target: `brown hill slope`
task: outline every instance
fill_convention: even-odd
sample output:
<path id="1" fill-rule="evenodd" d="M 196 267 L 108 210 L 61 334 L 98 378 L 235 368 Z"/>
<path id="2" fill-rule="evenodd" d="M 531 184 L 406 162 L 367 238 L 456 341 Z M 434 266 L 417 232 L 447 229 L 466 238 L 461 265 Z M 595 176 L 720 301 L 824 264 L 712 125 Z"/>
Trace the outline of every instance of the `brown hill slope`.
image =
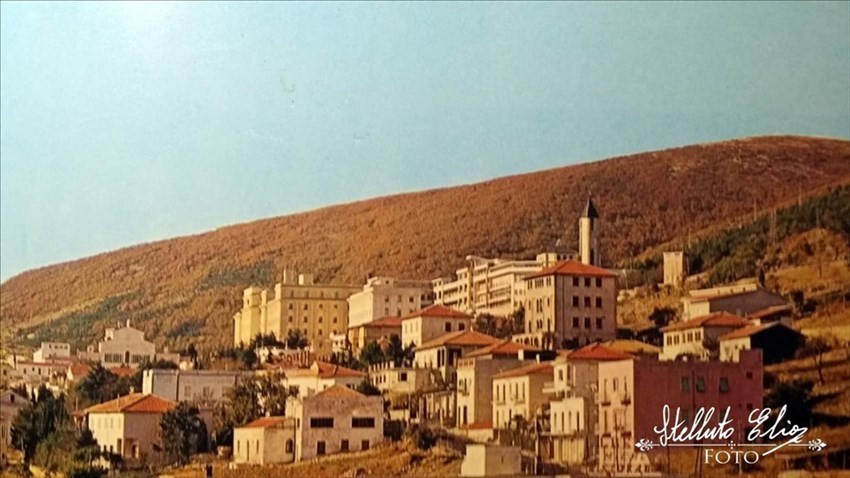
<path id="1" fill-rule="evenodd" d="M 106 321 L 131 318 L 159 343 L 185 346 L 196 334 L 211 334 L 201 344 L 228 343 L 232 316 L 241 303 L 241 289 L 251 283 L 271 285 L 285 264 L 315 272 L 318 280 L 360 284 L 366 272 L 424 279 L 449 274 L 462 264 L 465 255 L 528 257 L 555 244 L 560 237 L 569 245 L 576 244 L 576 221 L 588 191 L 592 191 L 602 216 L 600 233 L 602 257 L 609 264 L 676 237 L 751 212 L 754 205 L 763 209 L 823 186 L 850 181 L 850 141 L 784 136 L 751 138 L 644 153 L 604 161 L 503 178 L 472 185 L 385 197 L 222 228 L 208 233 L 146 244 L 22 273 L 0 286 L 0 315 L 4 329 L 52 320 L 54 325 L 38 333 L 38 338 L 60 337 L 81 345 L 102 331 Z"/>

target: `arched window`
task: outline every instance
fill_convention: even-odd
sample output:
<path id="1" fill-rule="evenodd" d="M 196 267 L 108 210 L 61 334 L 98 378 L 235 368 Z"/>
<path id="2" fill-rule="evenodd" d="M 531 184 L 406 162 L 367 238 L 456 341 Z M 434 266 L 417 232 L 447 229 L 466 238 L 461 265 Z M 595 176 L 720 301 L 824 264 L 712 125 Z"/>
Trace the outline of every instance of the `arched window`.
<path id="1" fill-rule="evenodd" d="M 286 443 L 285 444 L 285 452 L 288 453 L 293 453 L 293 448 L 294 444 L 292 439 L 287 439 Z"/>

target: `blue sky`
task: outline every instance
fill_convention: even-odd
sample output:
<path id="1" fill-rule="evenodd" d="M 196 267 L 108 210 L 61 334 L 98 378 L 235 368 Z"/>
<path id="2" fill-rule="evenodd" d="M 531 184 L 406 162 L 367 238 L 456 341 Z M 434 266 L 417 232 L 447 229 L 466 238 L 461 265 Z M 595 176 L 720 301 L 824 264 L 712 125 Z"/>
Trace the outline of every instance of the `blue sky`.
<path id="1" fill-rule="evenodd" d="M 24 270 L 152 240 L 205 231 L 223 225 L 398 192 L 448 186 L 652 149 L 752 135 L 783 133 L 850 138 L 850 2 L 820 3 L 376 3 L 20 3 L 3 2 L 0 8 L 0 276 L 4 280 Z"/>

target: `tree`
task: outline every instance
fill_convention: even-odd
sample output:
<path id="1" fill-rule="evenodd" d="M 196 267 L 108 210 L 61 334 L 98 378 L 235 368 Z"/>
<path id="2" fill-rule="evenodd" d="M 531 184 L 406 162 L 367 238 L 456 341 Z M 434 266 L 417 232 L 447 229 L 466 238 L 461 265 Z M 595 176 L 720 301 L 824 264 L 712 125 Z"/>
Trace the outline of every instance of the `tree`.
<path id="1" fill-rule="evenodd" d="M 36 453 L 39 444 L 55 431 L 69 422 L 69 414 L 62 396 L 56 397 L 43 384 L 38 390 L 36 399 L 21 409 L 13 421 L 11 431 L 11 443 L 24 454 L 24 463 L 29 464 Z"/>
<path id="2" fill-rule="evenodd" d="M 827 341 L 820 337 L 808 337 L 803 345 L 797 350 L 796 355 L 799 358 L 804 358 L 811 357 L 818 373 L 818 377 L 821 384 L 825 384 L 826 382 L 823 372 L 824 360 L 824 356 L 831 348 Z"/>
<path id="3" fill-rule="evenodd" d="M 176 408 L 163 414 L 160 423 L 160 435 L 163 449 L 170 457 L 174 457 L 181 466 L 187 464 L 193 452 L 203 451 L 206 444 L 206 427 L 200 416 L 197 408 L 181 401 Z"/>
<path id="4" fill-rule="evenodd" d="M 650 315 L 649 318 L 655 326 L 659 328 L 667 326 L 672 320 L 676 318 L 676 312 L 674 308 L 668 307 L 656 307 Z"/>
<path id="5" fill-rule="evenodd" d="M 379 389 L 366 379 L 365 379 L 358 384 L 355 390 L 365 395 L 370 396 L 380 396 L 381 392 Z"/>
<path id="6" fill-rule="evenodd" d="M 287 398 L 297 394 L 297 390 L 284 386 L 280 377 L 267 376 L 256 380 L 250 380 L 239 384 L 227 391 L 226 399 L 215 415 L 215 439 L 217 445 L 232 444 L 233 429 L 249 422 L 264 415 L 284 415 Z"/>
<path id="7" fill-rule="evenodd" d="M 287 334 L 286 343 L 287 348 L 294 349 L 301 349 L 305 348 L 309 345 L 309 341 L 303 332 L 299 329 L 290 329 Z"/>
<path id="8" fill-rule="evenodd" d="M 258 333 L 251 342 L 248 348 L 252 350 L 262 347 L 281 347 L 285 345 L 285 343 L 278 340 L 273 332 L 266 334 Z"/>
<path id="9" fill-rule="evenodd" d="M 783 407 L 786 407 L 786 414 L 784 418 L 792 423 L 802 426 L 807 426 L 811 424 L 812 414 L 812 394 L 813 382 L 805 380 L 794 380 L 790 382 L 778 382 L 774 384 L 765 396 L 765 407 L 777 411 Z"/>
<path id="10" fill-rule="evenodd" d="M 702 342 L 703 347 L 707 352 L 709 360 L 715 360 L 719 359 L 720 353 L 720 343 L 718 339 L 713 337 L 705 337 Z"/>
<path id="11" fill-rule="evenodd" d="M 82 400 L 88 404 L 99 403 L 106 401 L 114 397 L 115 385 L 119 378 L 100 364 L 96 364 L 89 372 L 76 386 L 77 393 Z"/>
<path id="12" fill-rule="evenodd" d="M 370 341 L 361 351 L 360 356 L 360 360 L 364 365 L 369 366 L 383 362 L 385 357 L 383 352 L 376 341 Z"/>

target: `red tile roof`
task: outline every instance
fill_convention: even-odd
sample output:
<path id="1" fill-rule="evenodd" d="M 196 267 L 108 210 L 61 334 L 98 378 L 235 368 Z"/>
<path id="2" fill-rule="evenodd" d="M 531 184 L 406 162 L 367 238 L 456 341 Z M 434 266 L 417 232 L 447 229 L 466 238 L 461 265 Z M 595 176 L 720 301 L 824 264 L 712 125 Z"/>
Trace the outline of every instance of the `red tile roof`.
<path id="1" fill-rule="evenodd" d="M 318 376 L 321 378 L 344 377 L 364 377 L 367 375 L 363 372 L 342 366 L 322 361 L 313 362 L 318 365 Z"/>
<path id="2" fill-rule="evenodd" d="M 572 352 L 567 356 L 568 360 L 582 360 L 605 361 L 626 360 L 634 357 L 630 354 L 598 343 L 594 343 L 580 348 Z"/>
<path id="3" fill-rule="evenodd" d="M 467 353 L 464 357 L 467 358 L 491 355 L 505 355 L 516 356 L 519 350 L 530 351 L 540 351 L 540 349 L 524 344 L 514 342 L 509 339 L 506 339 L 501 341 Z"/>
<path id="4" fill-rule="evenodd" d="M 415 312 L 410 313 L 406 316 L 402 317 L 402 320 L 421 317 L 434 318 L 465 318 L 472 319 L 472 316 L 441 305 L 437 305 L 435 304 Z"/>
<path id="5" fill-rule="evenodd" d="M 361 325 L 359 326 L 366 327 L 396 327 L 400 328 L 402 324 L 402 318 L 398 317 L 388 316 Z"/>
<path id="6" fill-rule="evenodd" d="M 91 371 L 91 367 L 85 364 L 74 362 L 69 367 L 70 372 L 74 377 L 79 378 L 86 375 Z"/>
<path id="7" fill-rule="evenodd" d="M 429 341 L 425 342 L 416 348 L 417 351 L 448 345 L 467 346 L 487 346 L 499 342 L 499 339 L 473 330 L 464 330 L 462 331 L 450 332 Z"/>
<path id="8" fill-rule="evenodd" d="M 334 385 L 312 396 L 312 398 L 316 398 L 320 397 L 327 398 L 356 398 L 365 397 L 365 395 L 347 387 L 340 385 Z"/>
<path id="9" fill-rule="evenodd" d="M 110 401 L 95 405 L 86 409 L 85 413 L 163 413 L 174 409 L 177 405 L 177 403 L 152 394 L 134 393 Z"/>
<path id="10" fill-rule="evenodd" d="M 282 426 L 287 422 L 291 421 L 294 422 L 294 418 L 290 417 L 278 416 L 272 416 L 270 417 L 262 417 L 255 420 L 249 423 L 237 428 L 274 428 Z"/>
<path id="11" fill-rule="evenodd" d="M 554 370 L 552 362 L 542 362 L 538 363 L 537 362 L 530 364 L 515 368 L 493 375 L 493 379 L 506 378 L 535 375 L 546 375 L 553 376 Z"/>
<path id="12" fill-rule="evenodd" d="M 773 323 L 758 325 L 749 325 L 720 336 L 718 340 L 727 340 L 748 337 L 762 332 L 773 327 L 778 326 L 782 327 L 796 334 L 800 333 L 790 328 L 779 322 L 773 322 Z"/>
<path id="13" fill-rule="evenodd" d="M 573 260 L 567 260 L 558 263 L 553 266 L 543 269 L 542 271 L 531 274 L 525 277 L 525 280 L 543 277 L 551 275 L 586 276 L 597 277 L 606 277 L 615 278 L 616 274 L 608 270 L 595 266 L 586 264 Z"/>
<path id="14" fill-rule="evenodd" d="M 783 305 L 778 305 L 772 306 L 747 314 L 747 318 L 757 318 L 759 319 L 767 317 L 792 310 L 791 305 L 787 304 Z"/>
<path id="15" fill-rule="evenodd" d="M 131 376 L 135 374 L 137 370 L 133 368 L 125 366 L 116 366 L 118 367 L 108 368 L 109 372 L 119 377 L 127 377 Z"/>
<path id="16" fill-rule="evenodd" d="M 725 312 L 717 312 L 702 316 L 683 322 L 672 324 L 662 328 L 661 331 L 664 332 L 705 327 L 731 327 L 735 328 L 745 326 L 749 324 L 747 320 L 741 317 Z"/>

